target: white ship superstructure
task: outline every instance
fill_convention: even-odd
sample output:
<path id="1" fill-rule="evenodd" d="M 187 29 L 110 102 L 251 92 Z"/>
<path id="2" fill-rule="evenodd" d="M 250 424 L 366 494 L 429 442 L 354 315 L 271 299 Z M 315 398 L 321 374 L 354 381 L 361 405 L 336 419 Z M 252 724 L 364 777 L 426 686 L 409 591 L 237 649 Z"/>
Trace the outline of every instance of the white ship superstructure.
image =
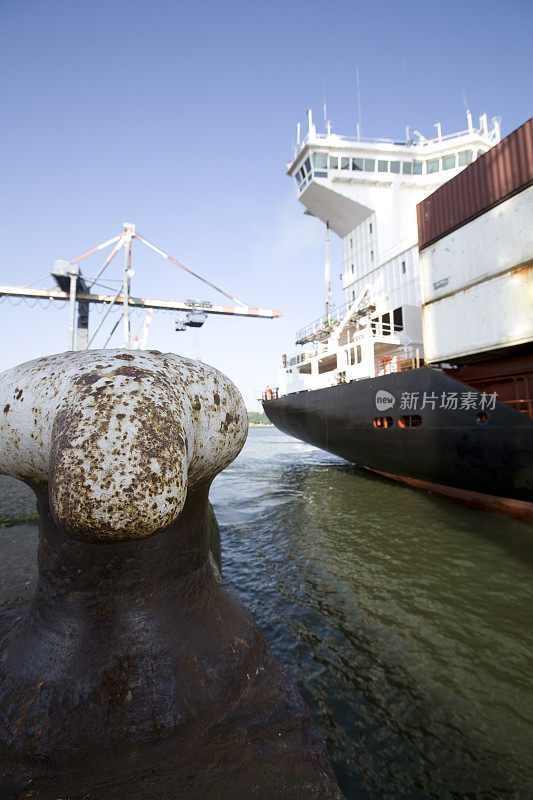
<path id="1" fill-rule="evenodd" d="M 343 242 L 342 281 L 346 304 L 341 308 L 332 308 L 329 302 L 329 251 L 326 258 L 326 310 L 324 315 L 298 333 L 297 344 L 305 346 L 305 351 L 285 359 L 278 392 L 285 394 L 366 378 L 419 365 L 423 358 L 416 204 L 501 140 L 498 119 L 493 119 L 489 128 L 486 115 L 479 117 L 479 128 L 473 128 L 471 114 L 467 113 L 468 129 L 444 136 L 438 123 L 435 137 L 427 138 L 417 131 L 403 141 L 340 136 L 331 132 L 318 133 L 309 110 L 307 136 L 298 146 L 287 171 L 294 180 L 300 201 L 305 207 L 305 213 L 320 218 Z"/>

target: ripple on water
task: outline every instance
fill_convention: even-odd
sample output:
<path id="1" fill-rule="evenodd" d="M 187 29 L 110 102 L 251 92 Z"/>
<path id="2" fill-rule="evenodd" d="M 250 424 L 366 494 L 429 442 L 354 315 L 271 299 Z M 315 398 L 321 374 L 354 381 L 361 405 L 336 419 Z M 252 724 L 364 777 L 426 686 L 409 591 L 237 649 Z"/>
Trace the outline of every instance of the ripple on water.
<path id="1" fill-rule="evenodd" d="M 529 526 L 506 518 L 470 510 L 376 477 L 271 429 L 252 429 L 246 446 L 236 462 L 214 481 L 211 497 L 221 526 L 224 573 L 255 617 L 309 705 L 326 738 L 340 784 L 347 798 L 390 799 L 454 798 L 531 800 L 533 793 L 533 689 L 528 660 L 533 647 L 532 600 L 533 532 Z"/>

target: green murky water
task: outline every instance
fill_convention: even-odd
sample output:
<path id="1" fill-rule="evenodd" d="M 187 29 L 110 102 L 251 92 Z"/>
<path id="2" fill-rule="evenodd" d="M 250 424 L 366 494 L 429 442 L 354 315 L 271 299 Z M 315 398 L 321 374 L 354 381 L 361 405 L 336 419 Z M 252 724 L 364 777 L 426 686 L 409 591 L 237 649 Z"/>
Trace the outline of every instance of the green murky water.
<path id="1" fill-rule="evenodd" d="M 533 645 L 533 527 L 501 516 L 471 510 L 368 474 L 337 458 L 270 429 L 252 429 L 243 453 L 215 482 L 211 494 L 222 532 L 224 574 L 250 609 L 307 702 L 326 739 L 340 784 L 348 799 L 505 798 L 528 800 L 533 797 L 533 679 L 531 670 Z"/>

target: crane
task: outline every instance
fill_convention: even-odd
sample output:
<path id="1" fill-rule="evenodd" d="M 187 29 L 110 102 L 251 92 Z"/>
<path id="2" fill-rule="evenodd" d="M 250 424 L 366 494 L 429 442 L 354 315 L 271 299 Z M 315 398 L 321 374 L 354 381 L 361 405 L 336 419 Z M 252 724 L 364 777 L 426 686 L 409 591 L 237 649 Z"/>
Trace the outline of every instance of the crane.
<path id="1" fill-rule="evenodd" d="M 187 327 L 201 327 L 208 314 L 240 316 L 272 319 L 282 316 L 281 311 L 250 306 L 190 269 L 140 235 L 134 224 L 125 222 L 123 226 L 123 232 L 102 243 L 71 261 L 56 260 L 52 274 L 58 289 L 39 289 L 29 284 L 25 286 L 0 285 L 0 296 L 42 299 L 53 301 L 69 301 L 69 350 L 89 349 L 112 309 L 117 306 L 121 306 L 121 316 L 104 343 L 105 348 L 121 320 L 123 324 L 124 347 L 132 349 L 130 312 L 133 307 L 147 310 L 140 347 L 145 346 L 153 310 L 174 310 L 185 313 L 186 317 L 176 322 L 176 330 L 183 330 Z M 132 265 L 132 240 L 140 242 L 165 259 L 226 297 L 233 305 L 217 305 L 205 300 L 188 300 L 180 301 L 134 297 L 131 293 Z M 91 291 L 120 249 L 124 249 L 124 261 L 123 276 L 117 292 L 111 295 Z M 80 272 L 80 262 L 92 255 L 113 246 L 94 278 L 89 279 Z M 106 308 L 101 320 L 89 339 L 89 316 L 90 304 L 103 304 Z"/>

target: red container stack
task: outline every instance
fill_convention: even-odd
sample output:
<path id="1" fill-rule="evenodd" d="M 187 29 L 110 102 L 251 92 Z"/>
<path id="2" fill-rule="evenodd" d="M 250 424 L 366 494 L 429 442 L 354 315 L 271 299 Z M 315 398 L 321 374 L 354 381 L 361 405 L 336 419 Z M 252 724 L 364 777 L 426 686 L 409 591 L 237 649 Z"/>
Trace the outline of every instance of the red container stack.
<path id="1" fill-rule="evenodd" d="M 454 178 L 443 185 L 417 206 L 419 248 L 423 249 L 502 202 L 533 184 L 533 117 L 474 162 Z"/>

